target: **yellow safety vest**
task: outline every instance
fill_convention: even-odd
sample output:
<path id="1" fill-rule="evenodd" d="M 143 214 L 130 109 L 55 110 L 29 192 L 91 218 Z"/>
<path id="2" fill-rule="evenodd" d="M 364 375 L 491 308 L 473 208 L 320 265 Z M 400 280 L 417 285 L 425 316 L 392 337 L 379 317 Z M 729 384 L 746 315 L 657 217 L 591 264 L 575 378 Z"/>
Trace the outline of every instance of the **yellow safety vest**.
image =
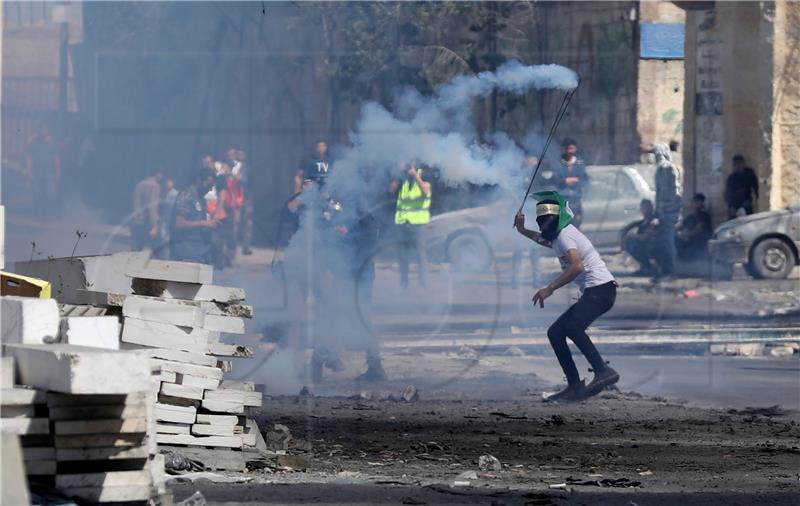
<path id="1" fill-rule="evenodd" d="M 425 195 L 419 185 L 416 181 L 410 182 L 405 179 L 398 195 L 396 206 L 395 223 L 400 224 L 424 225 L 430 223 L 430 216 L 431 194 Z"/>

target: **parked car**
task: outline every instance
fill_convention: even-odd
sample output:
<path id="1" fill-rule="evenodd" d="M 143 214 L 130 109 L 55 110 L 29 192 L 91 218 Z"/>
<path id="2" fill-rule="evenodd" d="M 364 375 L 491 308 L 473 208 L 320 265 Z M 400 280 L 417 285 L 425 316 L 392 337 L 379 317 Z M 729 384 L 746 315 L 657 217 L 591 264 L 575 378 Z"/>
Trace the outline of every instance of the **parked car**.
<path id="1" fill-rule="evenodd" d="M 445 261 L 464 269 L 477 270 L 488 268 L 497 257 L 527 248 L 529 241 L 517 233 L 512 226 L 517 200 L 507 195 L 488 205 L 444 213 L 433 217 L 426 227 L 426 242 L 430 260 Z M 589 182 L 584 192 L 582 230 L 598 249 L 606 251 L 620 251 L 623 236 L 640 221 L 639 206 L 642 199 L 654 199 L 654 185 L 655 165 L 620 165 L 616 166 L 587 166 Z M 530 225 L 535 229 L 534 215 L 530 200 L 526 207 Z"/>
<path id="2" fill-rule="evenodd" d="M 800 203 L 789 208 L 777 211 L 762 212 L 728 221 L 718 226 L 708 246 L 713 260 L 729 266 L 739 263 L 743 264 L 748 273 L 757 278 L 765 278 L 780 279 L 788 277 L 793 268 L 800 263 Z"/>

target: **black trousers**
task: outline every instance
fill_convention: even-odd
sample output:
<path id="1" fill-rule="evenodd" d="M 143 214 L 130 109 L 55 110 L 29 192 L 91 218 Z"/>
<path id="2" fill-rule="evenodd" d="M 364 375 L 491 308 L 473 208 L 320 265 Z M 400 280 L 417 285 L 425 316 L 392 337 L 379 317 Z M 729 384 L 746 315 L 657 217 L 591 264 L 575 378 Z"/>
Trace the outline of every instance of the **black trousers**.
<path id="1" fill-rule="evenodd" d="M 612 281 L 605 284 L 585 289 L 583 294 L 578 301 L 562 314 L 548 330 L 548 337 L 551 345 L 565 374 L 569 384 L 576 384 L 581 380 L 567 343 L 566 338 L 571 339 L 590 363 L 595 372 L 603 371 L 606 366 L 597 349 L 585 331 L 592 322 L 612 308 L 616 298 L 616 282 Z"/>

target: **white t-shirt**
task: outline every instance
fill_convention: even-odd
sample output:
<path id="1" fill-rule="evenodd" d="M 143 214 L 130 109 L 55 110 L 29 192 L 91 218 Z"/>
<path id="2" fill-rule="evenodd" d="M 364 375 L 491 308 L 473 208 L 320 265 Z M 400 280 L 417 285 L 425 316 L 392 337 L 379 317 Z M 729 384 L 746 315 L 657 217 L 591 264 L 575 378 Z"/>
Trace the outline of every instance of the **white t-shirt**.
<path id="1" fill-rule="evenodd" d="M 581 291 L 587 288 L 601 285 L 614 280 L 613 276 L 595 248 L 584 234 L 571 224 L 562 230 L 552 244 L 552 248 L 556 253 L 563 270 L 569 265 L 567 257 L 567 252 L 572 249 L 576 249 L 583 263 L 584 271 L 573 281 L 579 286 Z"/>

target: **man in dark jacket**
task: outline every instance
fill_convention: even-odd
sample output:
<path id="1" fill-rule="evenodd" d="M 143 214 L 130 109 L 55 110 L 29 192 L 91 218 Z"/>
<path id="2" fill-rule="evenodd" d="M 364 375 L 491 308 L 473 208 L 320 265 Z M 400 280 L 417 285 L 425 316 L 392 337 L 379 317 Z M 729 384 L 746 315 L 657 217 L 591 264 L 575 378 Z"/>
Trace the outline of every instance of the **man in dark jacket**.
<path id="1" fill-rule="evenodd" d="M 759 185 L 758 180 L 753 169 L 746 166 L 745 158 L 742 155 L 738 154 L 732 158 L 733 166 L 733 170 L 726 180 L 725 193 L 725 200 L 728 207 L 728 213 L 729 219 L 733 219 L 739 216 L 753 214 L 755 209 L 754 201 L 758 199 L 759 193 Z"/>
<path id="2" fill-rule="evenodd" d="M 556 189 L 567 201 L 574 215 L 572 225 L 579 229 L 582 221 L 582 197 L 584 189 L 588 183 L 588 179 L 585 162 L 578 155 L 577 143 L 574 139 L 566 138 L 562 143 L 563 152 L 558 165 L 554 171 L 552 182 Z"/>

